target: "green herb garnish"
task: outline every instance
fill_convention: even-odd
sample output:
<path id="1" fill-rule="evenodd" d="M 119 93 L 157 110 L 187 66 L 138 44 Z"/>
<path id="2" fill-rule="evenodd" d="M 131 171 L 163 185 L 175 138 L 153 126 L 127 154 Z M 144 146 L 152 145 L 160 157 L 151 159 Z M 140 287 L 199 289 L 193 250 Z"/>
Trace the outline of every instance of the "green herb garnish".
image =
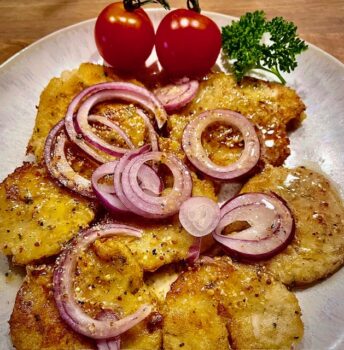
<path id="1" fill-rule="evenodd" d="M 297 37 L 296 32 L 297 28 L 294 23 L 288 22 L 281 17 L 275 17 L 271 21 L 267 21 L 264 11 L 256 11 L 252 13 L 248 13 L 241 17 L 239 21 L 235 21 L 231 24 L 222 28 L 222 49 L 227 58 L 234 60 L 232 69 L 238 81 L 239 81 L 253 69 L 260 69 L 275 74 L 283 85 L 287 82 L 281 75 L 281 71 L 289 73 L 297 67 L 296 56 L 308 48 L 304 41 Z"/>

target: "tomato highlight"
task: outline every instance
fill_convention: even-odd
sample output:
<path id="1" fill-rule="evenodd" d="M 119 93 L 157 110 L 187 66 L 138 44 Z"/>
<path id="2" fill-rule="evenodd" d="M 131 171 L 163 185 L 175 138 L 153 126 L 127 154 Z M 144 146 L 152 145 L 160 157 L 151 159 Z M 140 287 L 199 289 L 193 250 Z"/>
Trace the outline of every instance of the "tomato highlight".
<path id="1" fill-rule="evenodd" d="M 126 10 L 122 2 L 117 2 L 109 5 L 102 10 L 97 19 L 94 32 L 96 45 L 100 54 L 106 62 L 118 70 L 129 71 L 135 70 L 144 64 L 151 53 L 154 46 L 155 36 L 153 25 L 150 19 L 144 10 L 140 8 L 135 9 L 131 11 Z"/>
<path id="2" fill-rule="evenodd" d="M 170 12 L 164 17 L 159 26 L 157 31 L 155 44 L 158 57 L 163 68 L 170 74 L 176 76 L 180 76 L 201 75 L 207 73 L 215 63 L 221 49 L 221 33 L 217 25 L 210 18 L 192 10 L 184 9 L 178 9 Z"/>

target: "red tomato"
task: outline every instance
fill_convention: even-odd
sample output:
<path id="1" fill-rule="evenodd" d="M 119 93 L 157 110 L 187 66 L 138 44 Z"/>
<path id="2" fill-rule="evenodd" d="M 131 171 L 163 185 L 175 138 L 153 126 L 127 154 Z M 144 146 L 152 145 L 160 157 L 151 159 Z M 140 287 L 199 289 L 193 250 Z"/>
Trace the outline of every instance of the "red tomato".
<path id="1" fill-rule="evenodd" d="M 143 64 L 149 56 L 154 46 L 155 36 L 153 25 L 145 11 L 141 8 L 130 11 L 125 10 L 122 2 L 117 2 L 107 6 L 98 16 L 95 27 L 95 40 L 99 52 L 106 62 L 118 69 L 127 71 L 136 69 Z"/>
<path id="2" fill-rule="evenodd" d="M 217 25 L 211 19 L 192 10 L 178 9 L 169 13 L 164 17 L 159 26 L 156 35 L 156 49 L 159 60 L 164 69 L 170 73 L 177 76 L 194 75 L 205 73 L 214 65 L 221 48 L 221 33 Z"/>

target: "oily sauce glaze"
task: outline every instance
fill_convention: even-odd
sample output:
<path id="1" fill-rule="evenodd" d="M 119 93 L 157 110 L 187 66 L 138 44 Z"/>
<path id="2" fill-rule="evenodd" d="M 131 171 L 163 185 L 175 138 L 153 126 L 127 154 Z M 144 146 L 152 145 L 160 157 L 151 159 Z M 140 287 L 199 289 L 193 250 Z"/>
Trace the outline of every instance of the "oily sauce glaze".
<path id="1" fill-rule="evenodd" d="M 305 285 L 314 282 L 327 276 L 335 271 L 344 264 L 344 207 L 340 198 L 336 191 L 327 179 L 322 175 L 312 170 L 301 167 L 293 169 L 269 167 L 260 174 L 249 180 L 243 188 L 241 192 L 274 192 L 284 199 L 293 213 L 296 225 L 295 236 L 293 240 L 285 250 L 264 263 L 267 270 L 284 283 L 290 285 Z"/>
<path id="2" fill-rule="evenodd" d="M 236 349 L 259 348 L 289 348 L 301 339 L 303 332 L 300 309 L 294 295 L 262 268 L 233 263 L 226 257 L 201 261 L 190 269 L 182 262 L 179 270 L 185 270 L 172 287 L 166 299 L 157 296 L 155 290 L 145 283 L 146 271 L 150 271 L 150 276 L 169 263 L 184 261 L 195 240 L 183 230 L 176 218 L 154 223 L 131 217 L 108 215 L 101 211 L 97 216 L 97 222 L 119 222 L 143 229 L 143 237 L 139 240 L 124 237 L 98 240 L 81 256 L 75 278 L 75 295 L 88 313 L 95 316 L 99 310 L 109 307 L 114 309 L 121 315 L 129 314 L 144 302 L 151 302 L 156 310 L 151 316 L 121 337 L 125 349 L 158 349 L 199 348 L 203 343 L 206 349 L 226 349 L 230 346 Z M 203 82 L 195 100 L 177 114 L 170 116 L 166 126 L 160 133 L 159 144 L 161 150 L 172 152 L 185 159 L 180 143 L 183 130 L 188 121 L 201 112 L 214 108 L 230 108 L 243 114 L 255 123 L 262 146 L 262 163 L 257 172 L 269 164 L 280 165 L 289 154 L 287 130 L 290 123 L 299 123 L 302 119 L 305 106 L 293 90 L 281 85 L 248 78 L 238 86 L 231 76 L 221 73 L 212 73 Z M 11 319 L 11 337 L 17 349 L 46 349 L 95 348 L 94 342 L 79 336 L 66 326 L 59 317 L 52 294 L 51 275 L 52 265 L 28 267 L 28 274 L 18 295 Z M 52 126 L 63 118 L 69 102 L 81 89 L 96 83 L 119 79 L 111 69 L 89 64 L 82 64 L 79 68 L 52 80 L 42 94 L 34 132 L 27 151 L 34 153 L 40 160 L 45 139 Z M 226 164 L 235 160 L 243 147 L 240 137 L 235 130 L 229 132 L 214 124 L 203 136 L 203 142 L 211 158 L 219 164 Z M 147 136 L 141 127 L 134 128 L 138 120 L 132 108 L 116 102 L 97 106 L 93 111 L 115 119 L 127 132 L 133 143 L 138 146 L 147 141 Z M 204 195 L 216 200 L 218 184 L 191 169 L 194 187 L 193 195 Z M 94 125 L 99 134 L 123 146 L 120 139 Z M 30 269 L 47 271 L 45 279 L 41 282 L 36 275 L 30 274 Z M 50 328 L 55 328 L 57 334 L 66 334 L 67 340 L 60 336 L 48 338 Z M 45 317 L 45 309 L 54 314 L 55 323 L 51 326 L 50 316 Z M 77 167 L 82 160 L 71 154 Z M 202 249 L 208 249 L 213 243 L 211 239 Z M 40 315 L 42 322 L 38 322 L 35 315 Z M 286 303 L 281 303 L 281 294 Z M 169 182 L 168 174 L 164 180 Z M 26 305 L 35 306 L 30 309 Z"/>

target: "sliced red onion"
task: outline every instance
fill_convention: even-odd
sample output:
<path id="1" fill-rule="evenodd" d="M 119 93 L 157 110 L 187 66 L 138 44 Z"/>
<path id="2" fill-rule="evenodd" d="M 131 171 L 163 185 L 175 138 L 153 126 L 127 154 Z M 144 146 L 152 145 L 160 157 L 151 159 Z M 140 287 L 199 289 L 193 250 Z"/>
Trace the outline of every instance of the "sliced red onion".
<path id="1" fill-rule="evenodd" d="M 200 256 L 201 246 L 201 238 L 195 238 L 194 244 L 189 248 L 189 250 L 188 255 L 186 260 L 188 264 L 192 265 L 198 260 Z"/>
<path id="2" fill-rule="evenodd" d="M 220 209 L 217 203 L 209 198 L 205 197 L 191 197 L 182 204 L 180 208 L 179 214 L 179 218 L 180 222 L 186 231 L 192 235 L 196 237 L 202 237 L 207 235 L 213 231 L 217 226 L 220 220 Z"/>
<path id="3" fill-rule="evenodd" d="M 73 239 L 69 246 L 65 249 L 57 260 L 57 264 L 54 271 L 53 281 L 54 293 L 54 297 L 61 317 L 72 329 L 78 333 L 94 339 L 105 339 L 114 338 L 125 332 L 143 320 L 151 313 L 152 308 L 149 304 L 143 306 L 133 314 L 116 321 L 107 319 L 101 320 L 94 319 L 85 313 L 75 300 L 74 293 L 73 277 L 75 273 L 77 258 L 81 252 L 87 249 L 89 245 L 99 238 L 117 235 L 123 235 L 136 237 L 140 238 L 143 232 L 135 228 L 124 225 L 109 224 L 94 227 L 83 232 Z"/>
<path id="4" fill-rule="evenodd" d="M 163 190 L 164 189 L 164 185 L 161 179 L 158 175 L 151 167 L 144 164 L 139 170 L 138 175 L 139 184 L 142 190 L 147 194 L 153 196 L 159 196 Z"/>
<path id="5" fill-rule="evenodd" d="M 134 149 L 135 147 L 131 141 L 129 137 L 117 124 L 113 122 L 108 118 L 103 116 L 95 115 L 89 115 L 88 118 L 89 121 L 97 122 L 106 126 L 112 129 L 118 133 L 120 137 L 122 137 L 130 149 Z"/>
<path id="6" fill-rule="evenodd" d="M 182 82 L 178 84 L 170 84 L 160 88 L 156 89 L 154 92 L 157 97 L 161 102 L 165 108 L 168 113 L 170 113 L 178 110 L 185 106 L 194 99 L 197 93 L 199 86 L 198 80 L 192 80 L 190 81 Z"/>
<path id="7" fill-rule="evenodd" d="M 182 143 L 185 152 L 189 160 L 194 166 L 205 174 L 219 180 L 232 180 L 244 175 L 254 168 L 258 161 L 260 156 L 260 146 L 258 138 L 253 125 L 249 120 L 240 114 L 229 110 L 211 110 L 201 114 L 187 125 L 184 131 Z M 211 161 L 203 147 L 201 138 L 203 133 L 208 126 L 217 122 L 237 127 L 243 135 L 244 143 L 244 149 L 238 161 L 226 166 L 220 166 Z"/>
<path id="8" fill-rule="evenodd" d="M 120 338 L 118 335 L 118 337 L 110 339 L 102 340 L 98 340 L 96 341 L 98 350 L 120 350 Z M 96 319 L 101 320 L 115 320 L 115 321 L 119 319 L 115 313 L 111 310 L 104 310 L 99 314 L 97 315 Z"/>
<path id="9" fill-rule="evenodd" d="M 295 228 L 294 219 L 292 213 L 283 200 L 275 195 L 269 195 L 261 193 L 246 193 L 234 198 L 226 203 L 221 209 L 221 219 L 213 235 L 214 239 L 223 245 L 230 255 L 232 255 L 250 260 L 258 260 L 270 258 L 285 248 L 293 237 Z M 222 232 L 227 226 L 236 222 L 247 222 L 251 227 L 229 235 L 223 235 Z"/>
<path id="10" fill-rule="evenodd" d="M 186 199 L 190 197 L 192 189 L 192 180 L 189 172 L 185 165 L 175 156 L 169 153 L 157 152 L 150 152 L 134 157 L 125 167 L 122 176 L 122 189 L 127 201 L 131 203 L 131 210 L 135 213 L 150 218 L 164 218 L 173 215 L 177 213 L 181 205 Z M 167 195 L 158 197 L 147 194 L 142 189 L 138 181 L 138 174 L 141 166 L 149 161 L 154 161 L 164 163 L 170 170 L 174 178 L 173 188 Z"/>
<path id="11" fill-rule="evenodd" d="M 108 175 L 114 175 L 117 166 L 120 161 L 115 161 L 113 162 L 105 163 L 96 169 L 92 176 L 92 185 L 95 193 L 97 197 L 106 208 L 112 212 L 128 212 L 128 208 L 123 204 L 116 194 L 114 185 L 99 184 L 99 180 L 104 177 Z M 143 191 L 152 195 L 159 195 L 163 189 L 163 184 L 161 180 L 154 170 L 147 165 L 143 165 L 139 171 L 138 178 L 140 182 L 140 186 Z"/>
<path id="12" fill-rule="evenodd" d="M 64 129 L 64 120 L 62 120 L 51 130 L 46 140 L 44 150 L 44 157 L 45 163 L 50 174 L 66 187 L 86 197 L 94 198 L 95 196 L 93 192 L 90 180 L 87 179 L 75 172 L 69 163 L 66 157 L 65 150 L 67 139 Z"/>
<path id="13" fill-rule="evenodd" d="M 109 161 L 108 157 L 96 151 L 89 143 L 100 149 L 109 151 L 112 155 L 118 152 L 120 156 L 125 153 L 121 150 L 110 145 L 93 133 L 87 120 L 91 107 L 97 103 L 115 98 L 138 104 L 153 113 L 157 121 L 159 129 L 161 128 L 167 119 L 166 112 L 158 99 L 150 92 L 144 88 L 131 83 L 121 82 L 112 82 L 94 85 L 84 90 L 75 97 L 68 108 L 65 119 L 66 130 L 71 140 L 96 160 L 102 163 Z"/>
<path id="14" fill-rule="evenodd" d="M 157 134 L 149 118 L 144 112 L 144 111 L 138 108 L 137 107 L 136 111 L 143 119 L 146 127 L 148 131 L 151 147 L 152 151 L 157 151 L 159 150 L 158 143 L 158 139 Z"/>
<path id="15" fill-rule="evenodd" d="M 119 161 L 115 161 L 113 162 L 105 163 L 99 167 L 93 172 L 91 182 L 92 180 L 92 185 L 95 193 L 97 197 L 106 208 L 112 212 L 116 213 L 119 212 L 128 212 L 127 208 L 121 201 L 115 193 L 114 187 L 110 190 L 111 186 L 103 185 L 99 184 L 98 181 L 105 176 L 109 175 L 113 175 L 116 167 Z"/>
<path id="16" fill-rule="evenodd" d="M 145 212 L 140 210 L 134 205 L 129 201 L 124 193 L 122 185 L 122 178 L 123 172 L 125 168 L 128 164 L 131 159 L 139 155 L 139 154 L 143 154 L 149 151 L 150 147 L 146 145 L 139 149 L 131 151 L 124 155 L 119 161 L 115 170 L 114 177 L 114 186 L 116 194 L 122 203 L 132 212 L 138 214 L 136 215 L 144 216 Z"/>

